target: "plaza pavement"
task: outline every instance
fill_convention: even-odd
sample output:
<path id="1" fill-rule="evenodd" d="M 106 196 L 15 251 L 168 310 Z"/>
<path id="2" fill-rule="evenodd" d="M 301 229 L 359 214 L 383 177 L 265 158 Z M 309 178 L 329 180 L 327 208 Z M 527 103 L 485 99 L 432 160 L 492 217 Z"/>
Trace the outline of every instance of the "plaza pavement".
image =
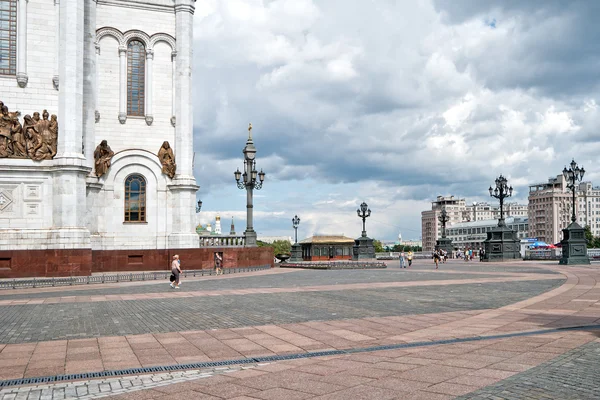
<path id="1" fill-rule="evenodd" d="M 430 260 L 417 260 L 410 269 L 399 269 L 397 261 L 390 262 L 388 270 L 338 271 L 303 271 L 279 269 L 237 275 L 189 279 L 183 282 L 181 291 L 170 290 L 165 282 L 144 282 L 98 285 L 91 287 L 13 290 L 0 292 L 0 376 L 0 382 L 12 379 L 244 359 L 244 363 L 178 371 L 169 370 L 48 384 L 10 386 L 0 389 L 0 400 L 25 398 L 198 399 L 444 399 L 456 398 L 499 399 L 527 398 L 586 399 L 600 398 L 600 374 L 596 366 L 600 360 L 600 268 L 595 266 L 566 267 L 550 263 L 487 263 L 450 261 L 434 272 Z M 263 358 L 286 355 L 301 358 L 285 360 Z"/>

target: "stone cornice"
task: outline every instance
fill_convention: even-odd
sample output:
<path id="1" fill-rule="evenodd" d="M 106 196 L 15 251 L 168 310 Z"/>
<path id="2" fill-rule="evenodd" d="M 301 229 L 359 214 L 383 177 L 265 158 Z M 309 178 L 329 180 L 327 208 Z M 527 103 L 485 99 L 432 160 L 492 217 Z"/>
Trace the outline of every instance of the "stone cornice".
<path id="1" fill-rule="evenodd" d="M 175 12 L 174 4 L 174 0 L 96 0 L 98 5 L 103 5 L 120 7 L 147 10 L 164 12 L 173 13 Z"/>

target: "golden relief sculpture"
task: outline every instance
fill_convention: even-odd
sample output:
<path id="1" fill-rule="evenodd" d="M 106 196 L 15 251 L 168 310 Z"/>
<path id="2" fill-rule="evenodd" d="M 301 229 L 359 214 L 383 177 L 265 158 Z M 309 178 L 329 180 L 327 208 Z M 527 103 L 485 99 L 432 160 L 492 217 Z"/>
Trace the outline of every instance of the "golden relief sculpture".
<path id="1" fill-rule="evenodd" d="M 38 112 L 33 113 L 33 117 L 28 114 L 23 117 L 23 124 L 19 121 L 18 117 L 21 113 L 19 111 L 9 112 L 8 107 L 0 100 L 0 158 L 28 158 L 37 161 L 52 159 L 56 154 L 57 150 L 58 128 L 58 124 L 56 115 L 50 116 L 47 110 L 43 110 L 42 119 Z"/>
<path id="2" fill-rule="evenodd" d="M 164 141 L 158 153 L 158 157 L 162 165 L 162 172 L 168 176 L 172 179 L 175 175 L 176 170 L 176 166 L 174 154 L 172 149 L 170 146 L 168 141 Z"/>
<path id="3" fill-rule="evenodd" d="M 114 155 L 114 153 L 108 145 L 106 140 L 102 140 L 102 141 L 96 148 L 94 152 L 95 168 L 95 173 L 97 177 L 101 177 L 103 175 L 107 172 L 111 165 L 111 160 Z"/>

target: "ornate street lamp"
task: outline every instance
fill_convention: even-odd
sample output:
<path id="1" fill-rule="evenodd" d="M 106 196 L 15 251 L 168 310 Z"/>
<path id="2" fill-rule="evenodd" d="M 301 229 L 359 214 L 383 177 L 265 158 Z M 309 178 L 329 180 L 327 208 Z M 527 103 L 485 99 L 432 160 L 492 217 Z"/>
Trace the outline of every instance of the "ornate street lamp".
<path id="1" fill-rule="evenodd" d="M 196 213 L 199 213 L 201 210 L 202 205 L 202 201 L 200 200 L 198 200 L 196 207 Z"/>
<path id="2" fill-rule="evenodd" d="M 295 217 L 292 219 L 293 227 L 295 231 L 295 244 L 297 244 L 298 243 L 297 238 L 297 231 L 300 221 L 300 219 L 296 214 Z"/>
<path id="3" fill-rule="evenodd" d="M 300 244 L 298 244 L 297 237 L 297 230 L 300 223 L 300 219 L 296 214 L 295 216 L 292 220 L 293 227 L 295 231 L 295 242 L 291 247 L 291 260 L 289 261 L 296 262 L 302 261 L 302 248 Z"/>
<path id="4" fill-rule="evenodd" d="M 567 182 L 567 186 L 572 192 L 572 214 L 571 221 L 574 222 L 576 221 L 576 214 L 575 210 L 576 202 L 575 195 L 577 182 L 582 182 L 585 171 L 583 167 L 580 168 L 574 160 L 570 163 L 570 167 L 567 171 L 566 165 L 562 172 L 564 177 Z"/>
<path id="5" fill-rule="evenodd" d="M 503 213 L 503 209 L 504 199 L 512 196 L 513 190 L 512 186 L 508 186 L 506 178 L 501 175 L 495 180 L 495 190 L 490 185 L 489 190 L 490 196 L 499 199 L 500 205 L 500 218 L 497 226 L 505 226 L 505 222 Z"/>
<path id="6" fill-rule="evenodd" d="M 251 134 L 252 126 L 250 123 L 248 129 L 249 135 L 246 144 L 243 150 L 244 158 L 244 170 L 243 175 L 239 168 L 233 173 L 239 189 L 245 189 L 247 193 L 247 227 L 244 233 L 245 237 L 246 246 L 257 246 L 256 233 L 253 228 L 253 189 L 261 190 L 266 175 L 263 171 L 257 172 L 255 159 L 256 155 L 256 151 Z"/>
<path id="7" fill-rule="evenodd" d="M 442 224 L 442 237 L 436 241 L 436 247 L 435 245 L 436 250 L 443 250 L 452 258 L 452 253 L 453 247 L 452 240 L 446 237 L 446 223 L 450 221 L 450 217 L 444 207 L 441 212 L 441 213 L 438 217 L 439 222 Z"/>
<path id="8" fill-rule="evenodd" d="M 513 187 L 508 185 L 507 180 L 502 174 L 495 181 L 495 188 L 490 186 L 488 190 L 491 197 L 498 199 L 500 203 L 500 217 L 498 221 L 498 226 L 493 228 L 487 232 L 487 238 L 484 242 L 485 253 L 482 261 L 508 261 L 520 258 L 520 240 L 517 236 L 516 231 L 510 229 L 506 226 L 503 209 L 505 199 L 512 196 L 513 192 Z"/>
<path id="9" fill-rule="evenodd" d="M 572 191 L 572 209 L 571 224 L 563 230 L 563 240 L 561 240 L 562 255 L 559 264 L 591 264 L 587 252 L 587 243 L 585 237 L 585 230 L 576 221 L 576 191 L 577 183 L 582 181 L 585 173 L 583 166 L 581 169 L 573 159 L 567 170 L 566 166 L 563 170 L 563 176 L 567 182 L 567 188 Z"/>
<path id="10" fill-rule="evenodd" d="M 368 206 L 364 201 L 357 210 L 358 217 L 363 219 L 362 220 L 363 224 L 362 237 L 367 237 L 366 229 L 365 228 L 365 224 L 366 218 L 367 218 L 371 215 L 371 211 L 368 207 Z"/>
<path id="11" fill-rule="evenodd" d="M 439 217 L 438 218 L 439 221 L 442 225 L 442 238 L 446 238 L 446 224 L 450 219 L 445 209 L 443 209 Z"/>

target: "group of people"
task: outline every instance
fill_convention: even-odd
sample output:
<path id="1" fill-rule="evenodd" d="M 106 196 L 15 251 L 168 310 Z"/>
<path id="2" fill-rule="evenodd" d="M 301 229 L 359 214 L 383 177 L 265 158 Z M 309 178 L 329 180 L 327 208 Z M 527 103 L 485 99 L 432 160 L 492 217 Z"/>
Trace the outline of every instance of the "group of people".
<path id="1" fill-rule="evenodd" d="M 432 253 L 432 257 L 436 266 L 435 269 L 439 269 L 439 262 L 445 263 L 446 262 L 448 258 L 448 252 L 442 249 L 437 249 Z"/>
<path id="2" fill-rule="evenodd" d="M 180 289 L 181 279 L 180 281 L 180 276 L 182 272 L 181 265 L 181 261 L 179 255 L 175 254 L 172 259 L 171 268 L 170 287 L 174 289 Z M 216 251 L 215 256 L 215 265 L 216 275 L 220 275 L 223 274 L 222 264 L 223 258 L 222 253 Z"/>
<path id="3" fill-rule="evenodd" d="M 477 253 L 472 250 L 474 249 L 466 249 L 462 251 L 457 252 L 457 258 L 462 258 L 465 262 L 472 261 L 478 254 L 480 263 L 485 257 L 485 251 L 483 248 L 479 248 L 477 252 Z"/>
<path id="4" fill-rule="evenodd" d="M 399 258 L 400 260 L 400 268 L 406 268 L 408 263 L 409 268 L 412 264 L 413 256 L 413 252 L 409 251 L 406 253 L 402 251 Z"/>

